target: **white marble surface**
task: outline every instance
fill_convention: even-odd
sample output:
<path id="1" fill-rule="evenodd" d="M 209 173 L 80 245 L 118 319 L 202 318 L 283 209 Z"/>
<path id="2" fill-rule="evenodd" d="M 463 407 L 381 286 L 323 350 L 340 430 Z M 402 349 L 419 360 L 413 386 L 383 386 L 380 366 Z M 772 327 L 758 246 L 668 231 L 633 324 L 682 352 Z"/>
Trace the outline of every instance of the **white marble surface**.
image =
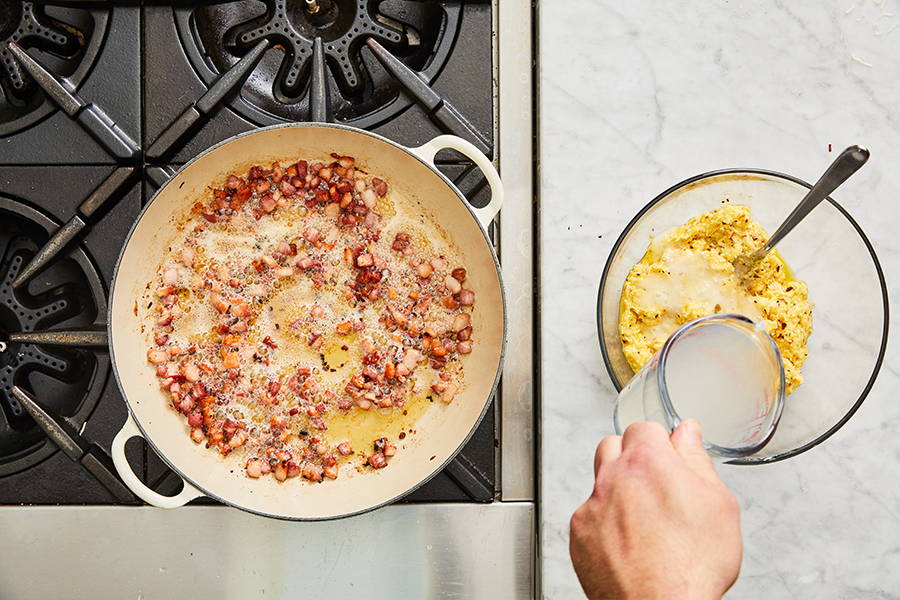
<path id="1" fill-rule="evenodd" d="M 635 212 L 658 192 L 691 175 L 718 168 L 752 166 L 782 171 L 813 180 L 834 155 L 827 152 L 856 142 L 868 145 L 874 158 L 834 197 L 854 215 L 873 242 L 884 266 L 893 304 L 897 306 L 900 240 L 900 0 L 651 2 L 641 1 L 558 0 L 540 4 L 542 268 L 542 527 L 543 593 L 546 598 L 577 598 L 581 595 L 567 555 L 569 515 L 590 491 L 592 454 L 597 441 L 611 430 L 613 391 L 599 353 L 594 310 L 598 280 L 612 243 Z M 900 363 L 895 326 L 885 363 L 872 393 L 851 421 L 823 445 L 788 461 L 761 467 L 723 467 L 720 471 L 742 503 L 745 556 L 741 577 L 728 598 L 900 598 Z"/>

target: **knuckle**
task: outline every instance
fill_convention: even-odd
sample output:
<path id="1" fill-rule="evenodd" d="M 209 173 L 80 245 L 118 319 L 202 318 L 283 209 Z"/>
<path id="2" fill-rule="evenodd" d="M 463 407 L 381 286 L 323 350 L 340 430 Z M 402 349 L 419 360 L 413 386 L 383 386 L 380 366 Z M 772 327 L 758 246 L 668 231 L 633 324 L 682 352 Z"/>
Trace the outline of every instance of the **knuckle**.
<path id="1" fill-rule="evenodd" d="M 632 445 L 623 453 L 626 458 L 629 469 L 635 469 L 644 470 L 654 465 L 656 461 L 657 455 L 653 447 L 648 444 L 640 442 Z"/>
<path id="2" fill-rule="evenodd" d="M 598 455 L 610 446 L 612 446 L 616 443 L 618 436 L 607 436 L 601 440 L 596 449 L 596 452 Z"/>
<path id="3" fill-rule="evenodd" d="M 613 435 L 603 438 L 597 445 L 594 456 L 594 466 L 596 472 L 604 458 L 611 460 L 621 453 L 621 437 Z"/>
<path id="4" fill-rule="evenodd" d="M 668 434 L 665 428 L 660 424 L 656 422 L 641 421 L 630 424 L 626 429 L 625 436 L 641 439 L 649 437 L 657 437 L 661 435 L 668 437 Z"/>
<path id="5" fill-rule="evenodd" d="M 569 520 L 570 529 L 574 531 L 579 526 L 582 519 L 581 514 L 582 516 L 583 506 L 579 506 L 573 513 Z"/>
<path id="6" fill-rule="evenodd" d="M 621 435 L 608 435 L 600 442 L 606 445 L 618 445 L 621 443 L 622 437 Z"/>
<path id="7" fill-rule="evenodd" d="M 575 536 L 580 531 L 584 524 L 585 518 L 585 505 L 580 505 L 574 512 L 570 518 L 569 523 L 570 535 Z"/>

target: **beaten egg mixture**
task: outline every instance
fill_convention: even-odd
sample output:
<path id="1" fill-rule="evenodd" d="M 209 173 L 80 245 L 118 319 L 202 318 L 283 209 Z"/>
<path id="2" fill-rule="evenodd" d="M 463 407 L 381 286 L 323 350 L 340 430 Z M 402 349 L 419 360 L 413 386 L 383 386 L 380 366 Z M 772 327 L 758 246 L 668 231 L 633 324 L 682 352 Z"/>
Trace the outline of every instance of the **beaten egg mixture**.
<path id="1" fill-rule="evenodd" d="M 700 215 L 654 240 L 645 255 L 631 270 L 623 287 L 620 311 L 619 330 L 626 359 L 633 370 L 637 371 L 660 349 L 667 338 L 682 324 L 707 315 L 719 313 L 738 313 L 763 323 L 781 352 L 786 380 L 786 390 L 789 394 L 803 382 L 801 367 L 807 356 L 807 339 L 811 332 L 812 318 L 806 283 L 795 280 L 783 259 L 775 251 L 771 252 L 750 271 L 744 280 L 738 280 L 732 263 L 735 258 L 760 248 L 769 237 L 760 224 L 754 221 L 749 207 L 728 204 Z"/>

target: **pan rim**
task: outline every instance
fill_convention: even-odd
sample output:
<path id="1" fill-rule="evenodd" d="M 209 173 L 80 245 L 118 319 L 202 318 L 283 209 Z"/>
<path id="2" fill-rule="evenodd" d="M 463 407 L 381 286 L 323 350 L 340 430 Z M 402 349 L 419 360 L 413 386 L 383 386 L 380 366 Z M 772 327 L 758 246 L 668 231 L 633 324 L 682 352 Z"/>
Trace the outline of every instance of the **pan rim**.
<path id="1" fill-rule="evenodd" d="M 312 122 L 308 123 L 283 123 L 260 128 L 234 135 L 209 147 L 184 164 L 156 191 L 142 208 L 125 238 L 114 267 L 107 305 L 107 331 L 110 342 L 109 347 L 113 375 L 128 409 L 128 418 L 132 419 L 144 439 L 164 463 L 185 481 L 204 495 L 228 506 L 256 515 L 288 521 L 325 521 L 342 519 L 364 514 L 394 503 L 426 484 L 455 459 L 474 434 L 492 404 L 502 373 L 508 339 L 507 297 L 498 256 L 485 228 L 481 224 L 472 206 L 450 179 L 438 170 L 434 165 L 415 153 L 409 148 L 376 133 L 341 124 Z M 467 433 L 454 450 L 426 476 L 416 483 L 391 498 L 355 511 L 324 516 L 296 516 L 268 512 L 247 507 L 210 492 L 174 465 L 147 434 L 131 405 L 119 372 L 113 340 L 113 308 L 122 260 L 135 232 L 154 201 L 179 175 L 208 154 L 236 140 L 274 130 L 288 128 L 327 128 L 338 129 L 367 136 L 400 150 L 423 165 L 440 178 L 468 211 L 480 233 L 492 258 L 500 289 L 502 320 L 502 336 L 496 371 L 489 391 L 486 395 L 483 407 Z"/>

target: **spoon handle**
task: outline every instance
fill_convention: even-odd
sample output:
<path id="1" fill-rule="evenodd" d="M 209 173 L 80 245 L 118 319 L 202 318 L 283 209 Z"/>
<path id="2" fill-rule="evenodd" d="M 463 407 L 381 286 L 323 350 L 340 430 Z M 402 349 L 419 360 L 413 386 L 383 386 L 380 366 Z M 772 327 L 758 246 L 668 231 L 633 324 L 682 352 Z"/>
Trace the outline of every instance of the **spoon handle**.
<path id="1" fill-rule="evenodd" d="M 815 207 L 862 166 L 866 163 L 870 155 L 868 150 L 862 146 L 853 145 L 842 151 L 801 201 L 770 238 L 764 247 L 764 252 L 768 252 L 782 239 Z"/>

